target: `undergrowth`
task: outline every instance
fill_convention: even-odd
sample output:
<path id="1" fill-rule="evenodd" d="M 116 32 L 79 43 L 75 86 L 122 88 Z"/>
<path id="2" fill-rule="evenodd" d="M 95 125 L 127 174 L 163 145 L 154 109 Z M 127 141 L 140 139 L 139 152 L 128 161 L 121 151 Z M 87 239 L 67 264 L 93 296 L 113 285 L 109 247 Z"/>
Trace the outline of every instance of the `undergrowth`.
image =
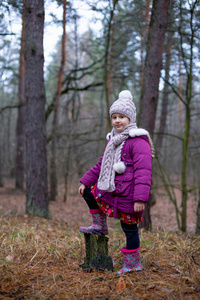
<path id="1" fill-rule="evenodd" d="M 85 255 L 84 236 L 75 228 L 69 228 L 66 223 L 53 221 L 25 215 L 21 216 L 0 217 L 0 241 L 1 245 L 0 260 L 0 299 L 116 299 L 200 299 L 200 238 L 192 234 L 183 234 L 179 232 L 172 232 L 158 231 L 152 233 L 140 230 L 141 242 L 141 256 L 143 271 L 120 275 L 114 274 L 123 264 L 123 259 L 120 249 L 124 244 L 124 236 L 120 230 L 109 230 L 109 254 L 112 258 L 114 265 L 114 272 L 108 271 L 94 271 L 90 273 L 84 272 L 81 267 Z"/>

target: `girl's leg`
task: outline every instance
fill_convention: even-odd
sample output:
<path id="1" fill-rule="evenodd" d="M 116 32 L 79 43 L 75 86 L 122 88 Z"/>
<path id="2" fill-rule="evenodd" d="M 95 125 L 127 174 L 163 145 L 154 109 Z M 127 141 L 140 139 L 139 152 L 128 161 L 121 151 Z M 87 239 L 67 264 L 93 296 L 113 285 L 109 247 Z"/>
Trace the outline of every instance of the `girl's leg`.
<path id="1" fill-rule="evenodd" d="M 99 207 L 92 193 L 90 188 L 85 188 L 84 192 L 83 197 L 87 204 L 90 210 L 91 209 L 99 209 Z"/>
<path id="2" fill-rule="evenodd" d="M 126 248 L 129 250 L 133 250 L 139 248 L 140 244 L 138 229 L 138 228 L 137 224 L 128 224 L 121 222 L 121 226 L 126 236 Z"/>
<path id="3" fill-rule="evenodd" d="M 137 224 L 131 224 L 131 225 L 121 222 L 121 225 L 124 232 L 126 236 L 126 247 L 121 247 L 121 252 L 123 253 L 124 259 L 124 264 L 121 270 L 117 272 L 117 274 L 121 274 L 127 272 L 135 271 L 139 271 L 143 269 L 141 264 L 139 251 L 140 247 L 138 228 Z"/>
<path id="4" fill-rule="evenodd" d="M 90 188 L 86 188 L 84 192 L 83 197 L 85 200 L 89 208 L 90 213 L 91 213 L 93 218 L 93 222 L 91 226 L 87 227 L 82 227 L 82 225 L 79 229 L 80 232 L 91 234 L 103 235 L 107 235 L 108 233 L 107 223 L 106 216 L 101 210 L 98 205 L 92 193 Z"/>

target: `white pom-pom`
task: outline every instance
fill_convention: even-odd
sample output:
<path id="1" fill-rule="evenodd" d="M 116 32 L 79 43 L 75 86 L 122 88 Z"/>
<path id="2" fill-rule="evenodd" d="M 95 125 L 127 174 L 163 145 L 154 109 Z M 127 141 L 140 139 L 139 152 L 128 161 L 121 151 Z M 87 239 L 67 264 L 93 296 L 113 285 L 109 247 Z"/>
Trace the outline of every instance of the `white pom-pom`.
<path id="1" fill-rule="evenodd" d="M 119 99 L 128 99 L 132 100 L 132 95 L 130 91 L 128 90 L 124 90 L 120 92 L 119 95 Z"/>
<path id="2" fill-rule="evenodd" d="M 120 174 L 124 173 L 124 172 L 126 168 L 126 164 L 125 166 L 124 162 L 120 161 L 122 162 L 115 163 L 113 166 L 114 170 L 118 173 Z"/>
<path id="3" fill-rule="evenodd" d="M 110 132 L 106 135 L 106 139 L 109 140 L 111 137 L 111 132 Z"/>

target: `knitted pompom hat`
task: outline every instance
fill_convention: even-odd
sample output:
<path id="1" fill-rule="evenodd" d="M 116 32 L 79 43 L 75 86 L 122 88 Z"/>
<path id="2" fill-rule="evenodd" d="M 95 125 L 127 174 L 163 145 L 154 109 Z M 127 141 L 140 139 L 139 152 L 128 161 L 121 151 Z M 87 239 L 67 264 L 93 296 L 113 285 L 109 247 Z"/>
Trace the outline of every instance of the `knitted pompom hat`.
<path id="1" fill-rule="evenodd" d="M 123 114 L 124 115 L 130 119 L 130 123 L 135 123 L 136 121 L 136 108 L 132 100 L 132 96 L 130 91 L 128 90 L 124 90 L 119 93 L 118 100 L 115 101 L 110 108 L 110 117 L 115 113 Z"/>

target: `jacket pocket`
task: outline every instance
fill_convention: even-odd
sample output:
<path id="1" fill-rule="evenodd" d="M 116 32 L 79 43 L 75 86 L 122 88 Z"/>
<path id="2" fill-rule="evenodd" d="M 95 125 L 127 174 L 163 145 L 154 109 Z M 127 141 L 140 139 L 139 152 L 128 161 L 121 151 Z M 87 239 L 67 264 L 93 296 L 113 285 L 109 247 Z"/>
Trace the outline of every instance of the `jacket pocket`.
<path id="1" fill-rule="evenodd" d="M 131 199 L 133 195 L 133 185 L 134 187 L 133 178 L 133 173 L 125 173 L 121 176 L 121 180 L 119 180 L 119 176 L 115 183 L 116 188 L 115 192 L 117 193 L 115 194 L 121 195 L 123 197 L 127 197 L 127 195 L 129 199 Z"/>

